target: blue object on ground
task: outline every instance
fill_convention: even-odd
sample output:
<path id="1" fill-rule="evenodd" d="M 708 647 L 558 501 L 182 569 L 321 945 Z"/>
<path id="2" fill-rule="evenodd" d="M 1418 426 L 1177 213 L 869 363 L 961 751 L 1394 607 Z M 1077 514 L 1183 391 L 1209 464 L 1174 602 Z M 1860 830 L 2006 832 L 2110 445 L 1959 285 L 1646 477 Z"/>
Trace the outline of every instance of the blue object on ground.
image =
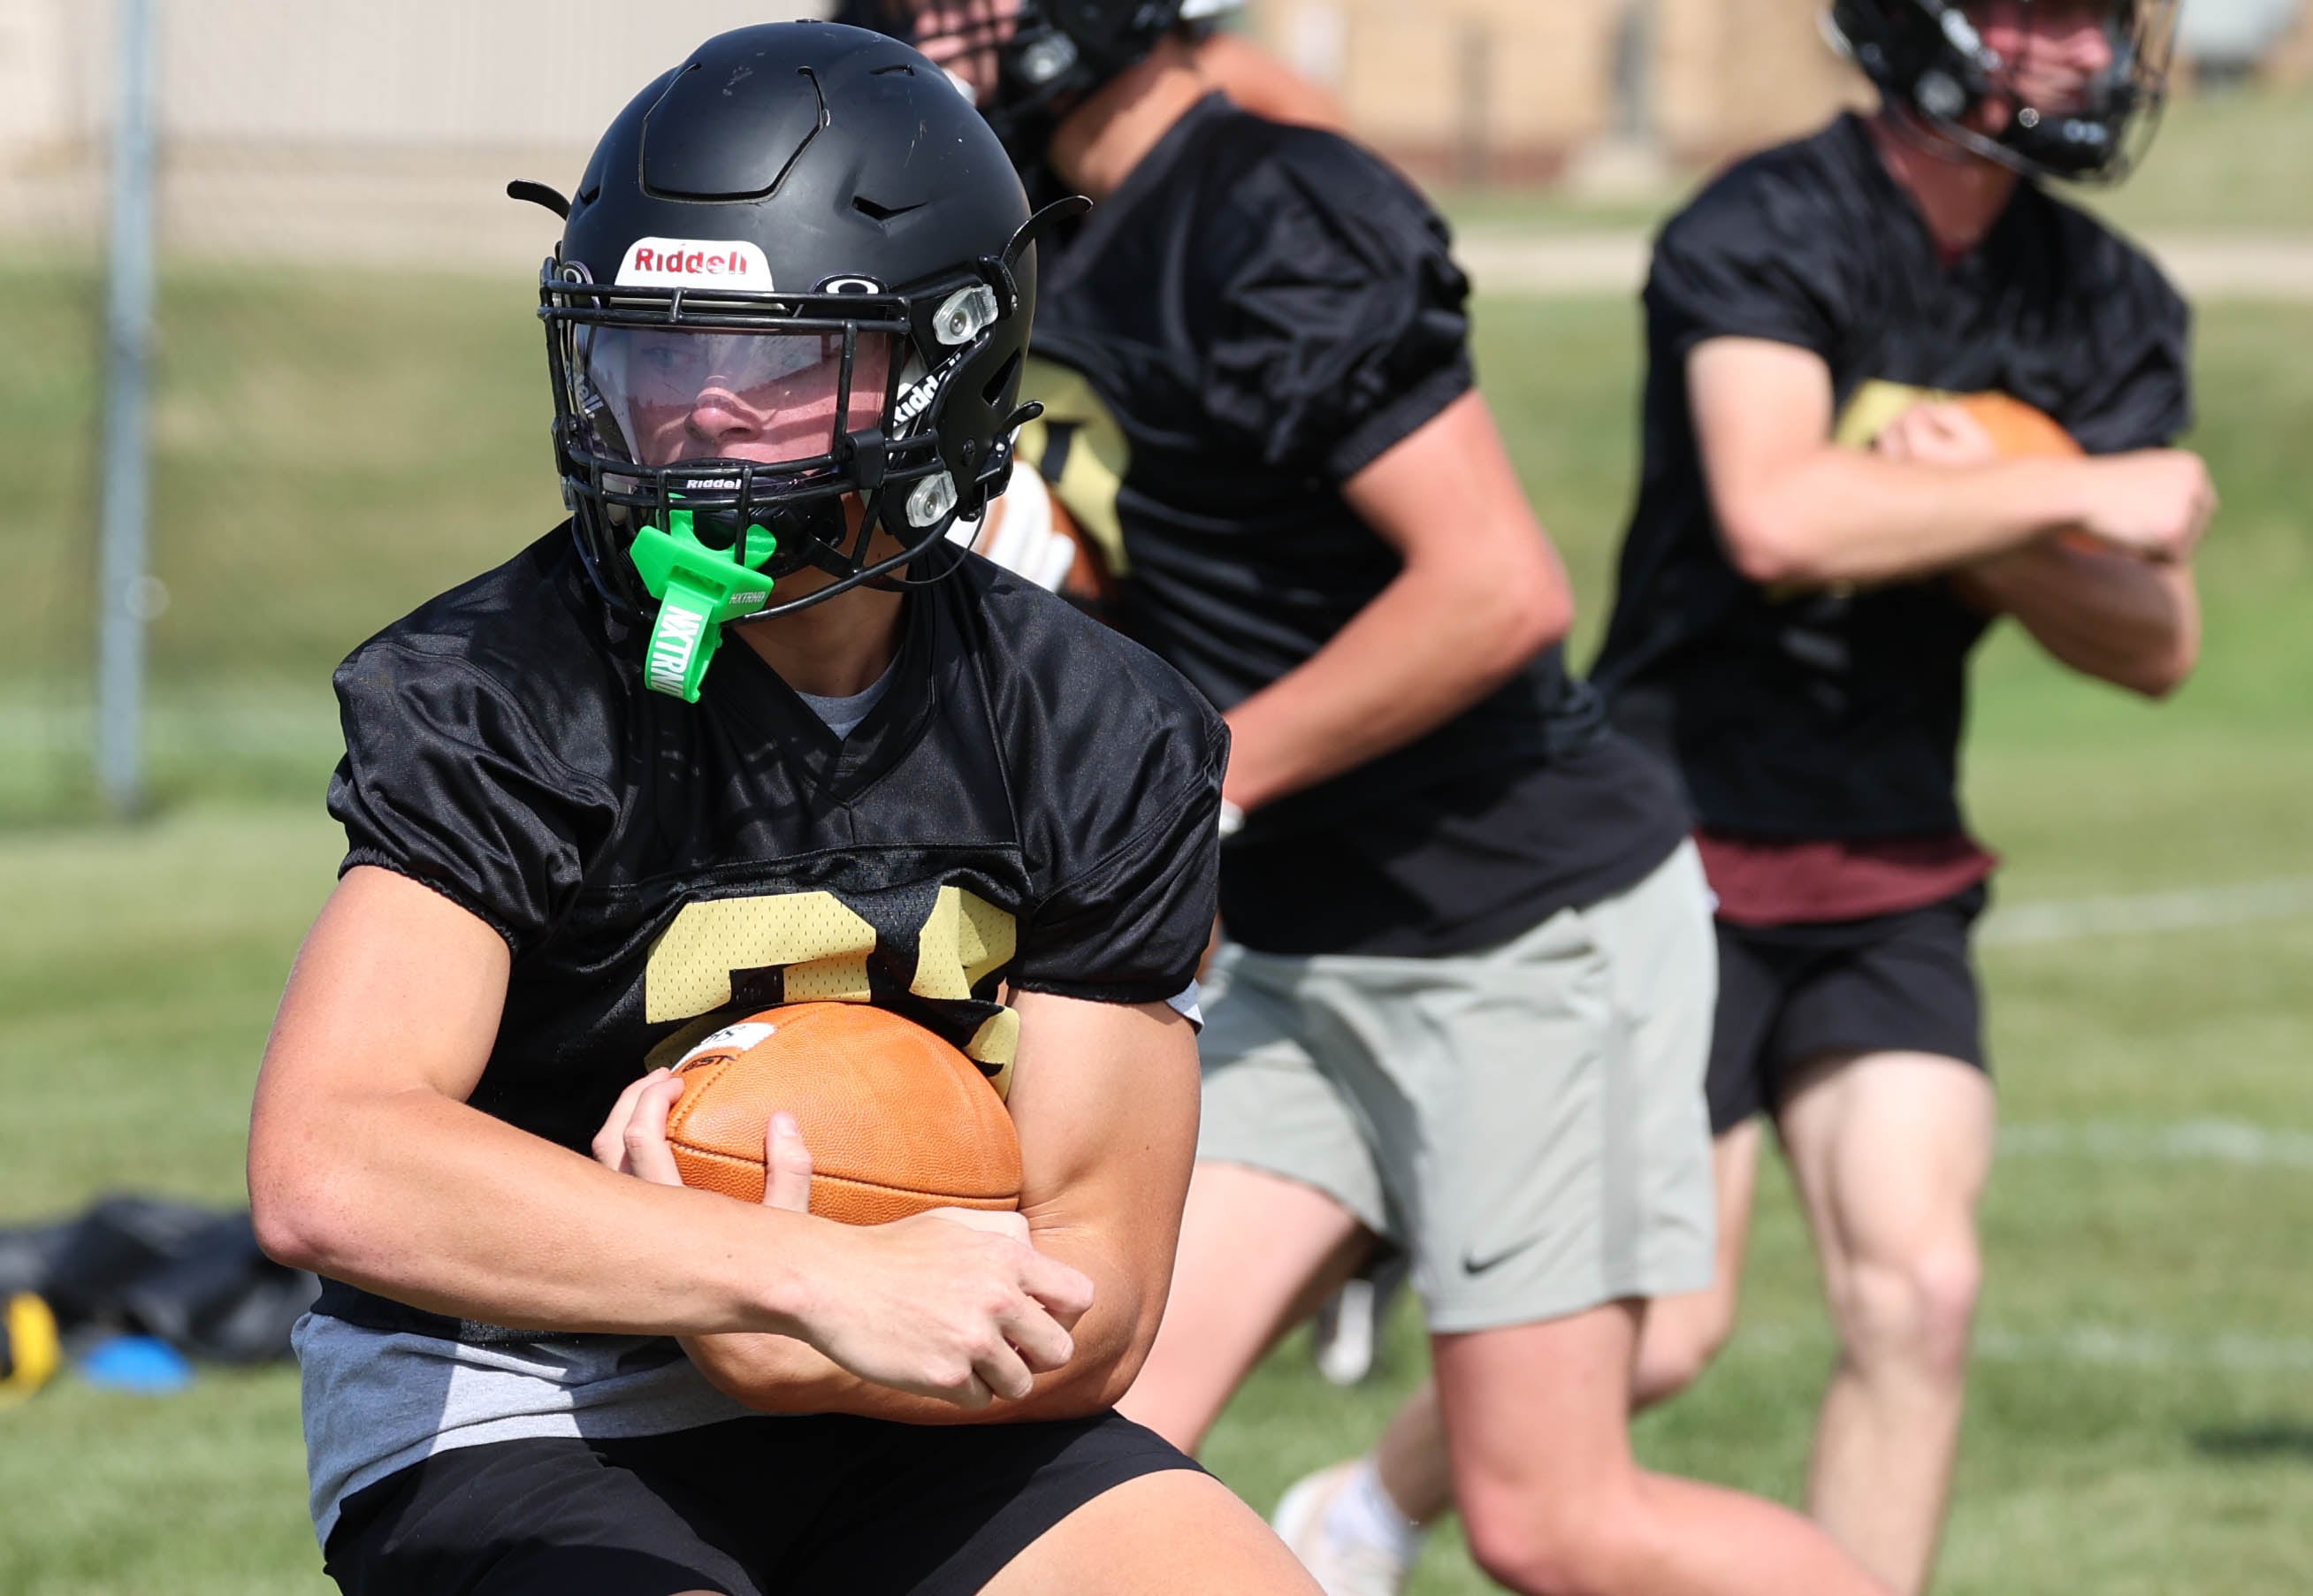
<path id="1" fill-rule="evenodd" d="M 96 1345 L 78 1360 L 78 1370 L 84 1379 L 99 1388 L 149 1394 L 163 1394 L 183 1389 L 191 1383 L 194 1371 L 189 1362 L 165 1342 L 148 1336 L 120 1335 Z"/>

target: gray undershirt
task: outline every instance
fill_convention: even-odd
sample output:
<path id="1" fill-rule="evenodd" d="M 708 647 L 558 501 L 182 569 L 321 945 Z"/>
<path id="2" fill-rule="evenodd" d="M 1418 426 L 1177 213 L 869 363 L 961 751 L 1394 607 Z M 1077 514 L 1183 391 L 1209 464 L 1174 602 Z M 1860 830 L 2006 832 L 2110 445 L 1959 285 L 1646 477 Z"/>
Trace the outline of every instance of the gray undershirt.
<path id="1" fill-rule="evenodd" d="M 827 725 L 838 738 L 846 738 L 866 717 L 887 691 L 897 666 L 896 660 L 876 680 L 860 692 L 847 696 L 822 696 L 797 692 L 797 695 Z"/>

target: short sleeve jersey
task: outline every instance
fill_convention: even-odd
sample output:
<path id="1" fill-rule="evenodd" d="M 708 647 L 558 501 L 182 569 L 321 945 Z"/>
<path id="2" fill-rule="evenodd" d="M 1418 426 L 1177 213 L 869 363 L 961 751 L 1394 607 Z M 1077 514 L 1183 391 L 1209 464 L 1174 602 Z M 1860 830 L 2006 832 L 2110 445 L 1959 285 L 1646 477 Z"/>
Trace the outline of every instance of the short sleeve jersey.
<path id="1" fill-rule="evenodd" d="M 1465 280 L 1451 257 L 1446 225 L 1406 182 L 1368 152 L 1330 133 L 1265 121 L 1214 95 L 1191 110 L 1088 218 L 1044 271 L 1025 393 L 1051 409 L 1024 447 L 1118 569 L 1120 622 L 1226 710 L 1306 662 L 1397 576 L 1400 558 L 1343 500 L 1342 487 L 1472 389 Z M 1262 951 L 1428 956 L 1485 947 L 1640 878 L 1675 846 L 1686 824 L 1673 779 L 1605 726 L 1601 704 L 1552 649 L 1482 701 L 1407 746 L 1261 810 L 1223 855 L 1223 918 L 1234 938 Z"/>
<path id="2" fill-rule="evenodd" d="M 1176 672 L 1059 600 L 959 550 L 936 553 L 954 574 L 910 595 L 889 687 L 859 725 L 840 738 L 738 639 L 727 639 L 695 706 L 644 689 L 640 637 L 608 620 L 563 532 L 400 621 L 355 652 L 336 675 L 347 746 L 329 798 L 349 838 L 346 866 L 375 865 L 424 883 L 498 930 L 513 954 L 504 1018 L 471 1105 L 560 1145 L 583 1151 L 625 1085 L 737 1016 L 791 1001 L 870 1002 L 915 1019 L 964 1050 L 1002 1089 L 1007 1086 L 1019 1027 L 1005 988 L 1114 1002 L 1166 1001 L 1190 986 L 1216 911 L 1216 819 L 1227 732 Z M 359 1324 L 489 1338 L 331 1284 L 321 1307 Z"/>
<path id="3" fill-rule="evenodd" d="M 1920 398 L 1999 391 L 2050 413 L 2092 454 L 2167 445 L 2189 425 L 2187 309 L 2151 261 L 2096 220 L 2026 181 L 1977 248 L 1947 266 L 1914 205 L 1883 166 L 1866 123 L 1850 114 L 1811 137 L 1771 150 L 1733 167 L 1664 227 L 1644 296 L 1649 350 L 1641 484 L 1621 559 L 1616 604 L 1594 679 L 1608 695 L 1617 722 L 1669 754 L 1683 771 L 1703 825 L 1719 833 L 1769 839 L 1871 839 L 1957 833 L 1957 745 L 1966 715 L 1966 659 L 1987 626 L 1939 578 L 1804 592 L 1779 592 L 1747 581 L 1730 564 L 1709 505 L 1687 390 L 1687 358 L 1699 345 L 1721 336 L 1768 339 L 1819 355 L 1833 375 L 1837 441 L 1860 447 Z"/>

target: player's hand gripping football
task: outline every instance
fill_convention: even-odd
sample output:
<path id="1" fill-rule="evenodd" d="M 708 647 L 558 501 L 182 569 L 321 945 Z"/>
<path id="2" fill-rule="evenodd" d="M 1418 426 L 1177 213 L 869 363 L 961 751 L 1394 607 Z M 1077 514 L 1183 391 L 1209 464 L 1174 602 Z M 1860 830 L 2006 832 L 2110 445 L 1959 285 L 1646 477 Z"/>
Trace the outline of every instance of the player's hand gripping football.
<path id="1" fill-rule="evenodd" d="M 2220 502 L 2209 472 L 2200 455 L 2180 449 L 2150 449 L 2082 461 L 2083 502 L 2076 530 L 2096 541 L 2154 562 L 2169 563 L 2188 559 L 2212 521 Z M 2002 451 L 1992 433 L 1960 403 L 1930 402 L 1913 406 L 1883 430 L 1872 445 L 1886 458 L 1954 467 L 1983 464 L 2001 457 Z"/>
<path id="2" fill-rule="evenodd" d="M 2099 458 L 2090 463 L 2091 489 L 2079 525 L 2090 535 L 2157 562 L 2176 562 L 2189 559 L 2219 507 L 2218 495 L 2204 462 L 2198 454 L 2181 449 L 2155 449 Z"/>
<path id="3" fill-rule="evenodd" d="M 1912 406 L 1880 432 L 1872 445 L 1875 451 L 1886 458 L 1934 465 L 1964 466 L 1987 463 L 2000 457 L 1998 445 L 1989 430 L 1960 404 L 1950 402 L 1925 402 Z"/>
<path id="4" fill-rule="evenodd" d="M 824 1357 L 861 1380 L 975 1410 L 996 1398 L 1016 1400 L 1029 1395 L 1036 1374 L 1063 1368 L 1075 1353 L 1070 1329 L 1092 1304 L 1093 1283 L 1084 1274 L 1033 1248 L 1026 1222 L 1018 1213 L 940 1208 L 889 1224 L 859 1228 L 825 1223 L 816 1309 L 803 1336 Z M 613 1169 L 663 1185 L 682 1185 L 666 1134 L 669 1113 L 682 1089 L 682 1080 L 661 1069 L 628 1086 L 592 1143 L 595 1160 Z M 766 1206 L 808 1212 L 812 1158 L 794 1119 L 781 1113 L 766 1126 Z"/>

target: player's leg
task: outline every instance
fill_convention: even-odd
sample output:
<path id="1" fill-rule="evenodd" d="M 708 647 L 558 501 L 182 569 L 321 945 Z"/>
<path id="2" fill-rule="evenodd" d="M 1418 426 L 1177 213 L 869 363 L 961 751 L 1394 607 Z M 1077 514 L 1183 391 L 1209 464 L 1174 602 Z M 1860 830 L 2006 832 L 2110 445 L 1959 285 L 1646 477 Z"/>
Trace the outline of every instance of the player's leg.
<path id="1" fill-rule="evenodd" d="M 1473 1552 L 1489 1574 L 1517 1590 L 1567 1596 L 1865 1596 L 1878 1588 L 1818 1527 L 1763 1499 L 1640 1469 L 1627 1436 L 1644 1299 L 1699 1290 L 1710 1282 L 1715 1250 L 1710 1215 L 1713 1174 L 1702 1083 L 1715 1022 L 1715 948 L 1700 867 L 1687 850 L 1645 886 L 1584 912 L 1584 930 L 1600 952 L 1616 1022 L 1601 1037 L 1596 1126 L 1588 1158 L 1562 1166 L 1552 1211 L 1562 1216 L 1588 1205 L 1587 1251 L 1599 1261 L 1608 1292 L 1571 1310 L 1459 1335 L 1441 1307 L 1432 1346 L 1458 1501 Z"/>
<path id="2" fill-rule="evenodd" d="M 1491 1169 L 1496 1184 L 1473 1186 L 1442 1170 L 1426 1197 L 1418 1255 L 1441 1264 L 1424 1279 L 1453 1479 L 1473 1548 L 1490 1574 L 1520 1590 L 1582 1593 L 1803 1591 L 1859 1596 L 1878 1587 L 1820 1529 L 1779 1506 L 1729 1492 L 1644 1474 L 1634 1463 L 1626 1437 L 1643 1300 L 1699 1290 L 1711 1278 L 1714 1155 L 1701 1085 L 1714 1013 L 1713 948 L 1700 872 L 1688 855 L 1639 888 L 1575 915 L 1560 947 L 1539 934 L 1524 948 L 1526 1003 L 1511 1004 L 1507 984 L 1483 1010 L 1520 1013 L 1520 1046 L 1458 1034 L 1459 1092 L 1491 1108 L 1464 1133 L 1468 1169 Z M 1406 1561 L 1332 1521 L 1357 1517 L 1358 1490 L 1339 1486 L 1343 1510 L 1306 1543 L 1341 1589 L 1395 1590 Z M 1512 1114 L 1505 1082 L 1487 1080 L 1490 1060 L 1515 1060 L 1530 1097 Z M 1521 1126 L 1515 1160 L 1482 1128 L 1498 1121 Z M 1512 1216 L 1535 1237 L 1530 1248 L 1502 1225 Z"/>
<path id="3" fill-rule="evenodd" d="M 1924 1588 L 1940 1530 L 1959 1432 L 1968 1336 L 1981 1271 L 1974 1213 L 1992 1155 L 1994 1102 L 1983 1045 L 1980 992 L 1968 952 L 1969 930 L 1985 898 L 1982 888 L 1857 928 L 1818 954 L 1787 998 L 1768 1047 L 1782 1140 L 1810 1222 L 1842 1349 L 1818 1427 L 1809 1503 L 1817 1518 L 1897 1591 Z"/>
<path id="4" fill-rule="evenodd" d="M 1825 1533 L 1799 1515 L 1759 1498 L 1640 1469 L 1629 1448 L 1629 1374 L 1639 1333 L 1638 1306 L 1625 1301 L 1540 1324 L 1434 1339 L 1433 1351 L 1453 1457 L 1456 1493 L 1473 1554 L 1488 1574 L 1515 1591 L 1550 1596 L 1873 1596 L 1878 1588 Z"/>
<path id="5" fill-rule="evenodd" d="M 1981 1274 L 1975 1213 L 1992 1154 L 1994 1118 L 1992 1087 L 1983 1071 L 1958 1060 L 1917 1053 L 1831 1058 L 1787 1101 L 1781 1114 L 1781 1131 L 1815 1238 L 1842 1351 L 1822 1411 L 1811 1474 L 1810 1505 L 1815 1516 L 1893 1588 L 1906 1593 L 1924 1590 L 1942 1524 L 1960 1429 L 1968 1341 Z"/>
<path id="6" fill-rule="evenodd" d="M 1119 1411 L 1192 1453 L 1253 1366 L 1283 1332 L 1306 1316 L 1355 1266 L 1371 1239 L 1354 1214 L 1324 1193 L 1296 1180 L 1243 1165 L 1200 1160 L 1192 1175 L 1165 1317 L 1157 1338 Z"/>
<path id="7" fill-rule="evenodd" d="M 1642 1409 L 1675 1397 L 1699 1378 L 1733 1334 L 1739 1305 L 1740 1285 L 1754 1206 L 1762 1134 L 1760 1119 L 1751 1118 L 1715 1136 L 1712 1158 L 1718 1232 L 1711 1284 L 1700 1291 L 1663 1297 L 1647 1304 L 1632 1377 L 1633 1408 Z"/>
<path id="8" fill-rule="evenodd" d="M 1712 1285 L 1646 1303 L 1632 1380 L 1633 1409 L 1667 1399 L 1692 1383 L 1724 1345 L 1732 1331 L 1755 1184 L 1761 1130 L 1755 1118 L 1737 1126 L 1714 1140 L 1713 1164 L 1719 1229 Z M 1441 1406 L 1434 1377 L 1427 1379 L 1396 1409 L 1369 1457 L 1381 1499 L 1369 1504 L 1370 1535 L 1410 1551 L 1420 1532 L 1453 1510 L 1453 1477 Z M 1355 1486 L 1360 1459 L 1304 1477 L 1280 1503 L 1275 1523 L 1291 1544 L 1306 1544 L 1315 1516 L 1331 1512 L 1340 1492 Z"/>
<path id="9" fill-rule="evenodd" d="M 1350 1106 L 1306 1045 L 1303 992 L 1318 960 L 1271 957 L 1232 946 L 1222 949 L 1209 977 L 1198 1162 L 1192 1174 L 1165 1318 L 1148 1359 L 1118 1410 L 1192 1452 L 1253 1364 L 1283 1331 L 1309 1313 L 1357 1265 L 1383 1221 L 1383 1189 L 1364 1131 Z"/>
<path id="10" fill-rule="evenodd" d="M 1670 1398 L 1699 1377 L 1734 1331 L 1754 1205 L 1763 1115 L 1770 1103 L 1763 1056 L 1797 966 L 1790 952 L 1765 937 L 1722 921 L 1713 925 L 1718 986 L 1704 1087 L 1713 1142 L 1713 1182 L 1719 1225 L 1712 1282 L 1702 1291 L 1663 1297 L 1649 1303 L 1633 1375 L 1634 1406 L 1640 1409 Z"/>
<path id="11" fill-rule="evenodd" d="M 1755 1187 L 1765 1085 L 1759 1072 L 1761 1049 L 1774 1021 L 1790 960 L 1734 927 L 1716 927 L 1716 1001 L 1675 959 L 1659 967 L 1661 989 L 1633 997 L 1633 1009 L 1685 1015 L 1690 1030 L 1698 1011 L 1711 1014 L 1706 1093 L 1712 1131 L 1712 1180 L 1718 1213 L 1718 1239 L 1711 1283 L 1702 1290 L 1668 1294 L 1648 1304 L 1633 1378 L 1634 1407 L 1668 1398 L 1698 1375 L 1732 1332 Z M 1274 1520 L 1289 1542 L 1318 1563 L 1352 1556 L 1360 1563 L 1411 1560 L 1423 1530 L 1452 1510 L 1452 1478 L 1435 1381 L 1428 1379 L 1400 1406 L 1368 1458 L 1331 1466 L 1294 1484 Z M 1681 1039 L 1648 1036 L 1666 1056 L 1698 1045 L 1692 1035 Z M 1369 1460 L 1371 1480 L 1359 1477 Z"/>
<path id="12" fill-rule="evenodd" d="M 982 1588 L 987 1596 L 1177 1596 L 1180 1592 L 1259 1593 L 1262 1596 L 1318 1596 L 1318 1587 L 1256 1513 L 1214 1478 L 1200 1472 L 1175 1470 L 1140 1477 L 1108 1491 L 1080 1507 L 1036 1539 Z"/>

